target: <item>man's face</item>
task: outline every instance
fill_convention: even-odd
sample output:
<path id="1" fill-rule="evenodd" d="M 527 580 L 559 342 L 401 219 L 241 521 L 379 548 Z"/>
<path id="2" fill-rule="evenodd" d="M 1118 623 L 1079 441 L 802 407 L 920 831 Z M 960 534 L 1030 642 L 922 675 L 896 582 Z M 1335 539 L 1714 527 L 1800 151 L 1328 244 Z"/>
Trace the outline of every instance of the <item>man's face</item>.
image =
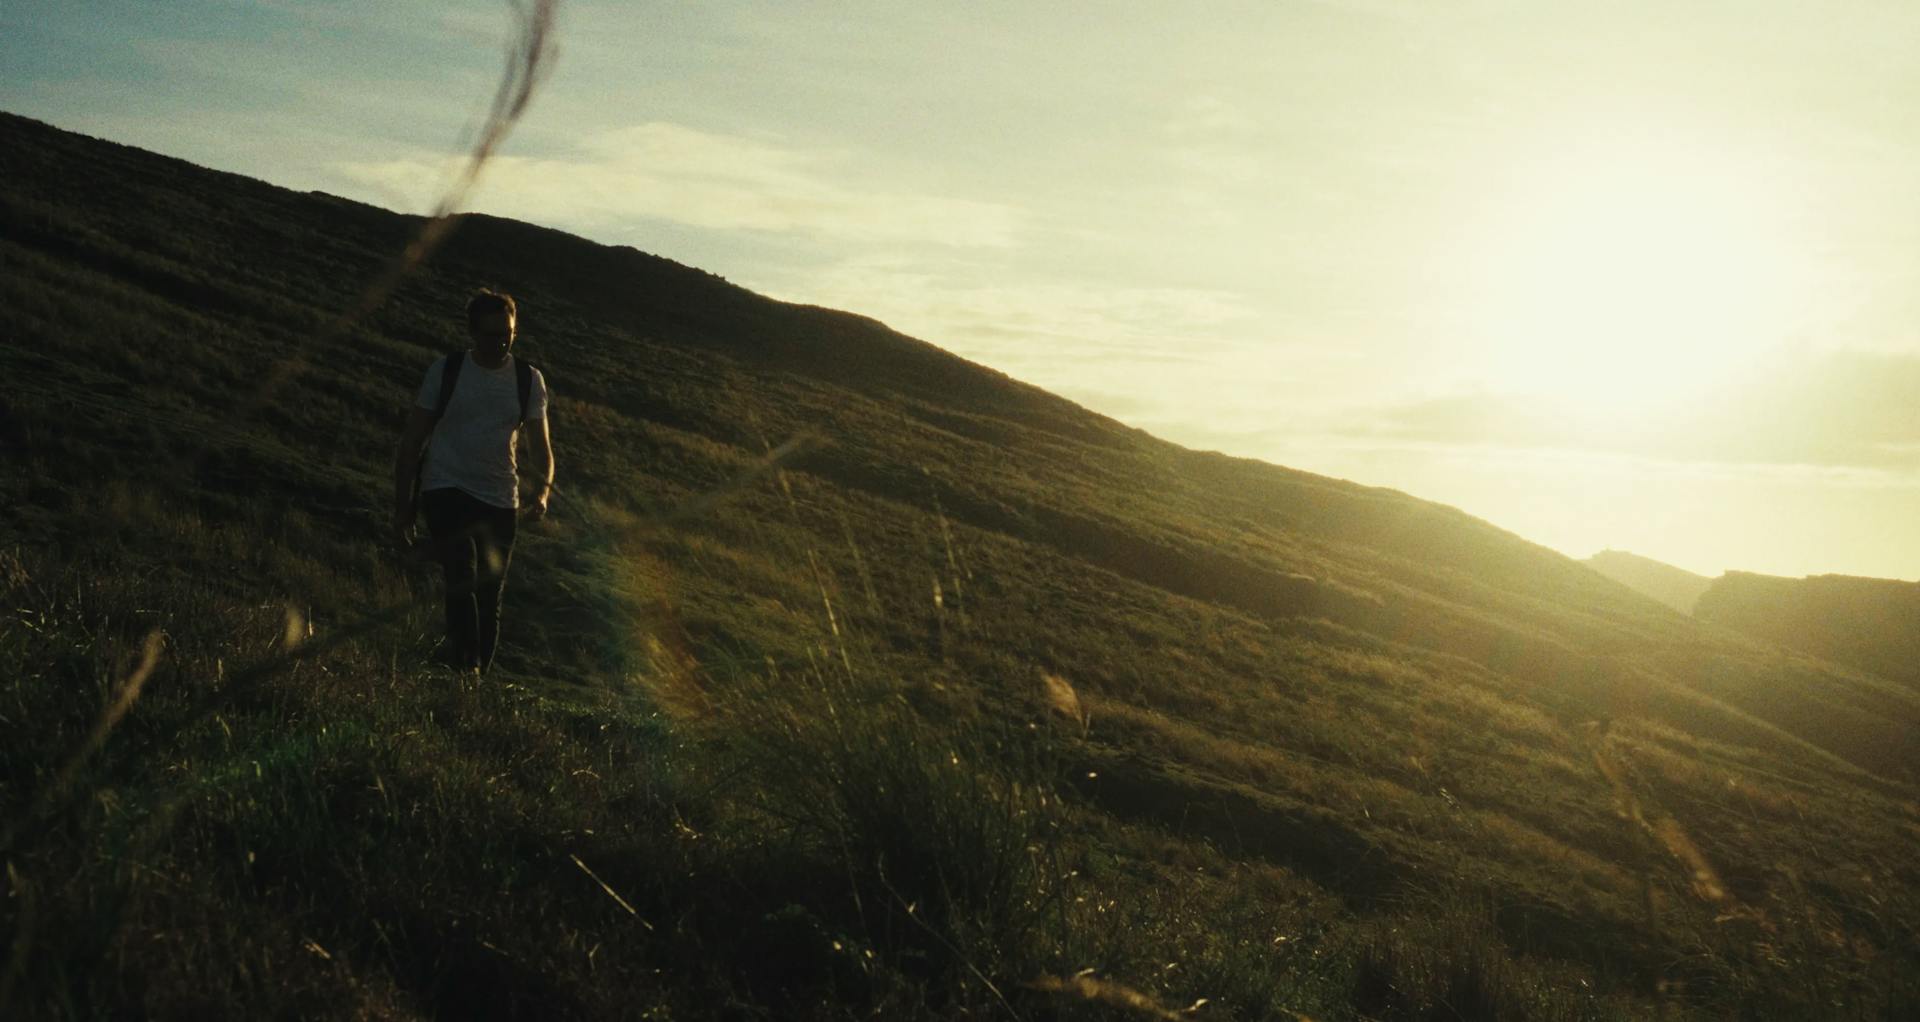
<path id="1" fill-rule="evenodd" d="M 476 353 L 490 360 L 505 356 L 512 344 L 516 334 L 516 322 L 514 317 L 506 313 L 499 313 L 470 319 L 470 332 Z"/>

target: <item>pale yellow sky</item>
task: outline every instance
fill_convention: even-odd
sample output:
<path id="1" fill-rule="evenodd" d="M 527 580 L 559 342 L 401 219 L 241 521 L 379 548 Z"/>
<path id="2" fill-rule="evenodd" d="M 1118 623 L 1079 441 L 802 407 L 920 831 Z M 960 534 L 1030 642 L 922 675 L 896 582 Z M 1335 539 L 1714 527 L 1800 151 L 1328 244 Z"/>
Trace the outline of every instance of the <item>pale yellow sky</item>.
<path id="1" fill-rule="evenodd" d="M 1920 4 L 1860 2 L 1576 3 L 1325 0 L 1296 3 L 965 5 L 711 3 L 664 11 L 608 2 L 566 5 L 558 71 L 476 197 L 475 207 L 661 253 L 778 297 L 853 309 L 1174 440 L 1380 485 L 1449 503 L 1577 558 L 1613 546 L 1698 571 L 1920 575 L 1920 192 L 1909 184 L 1920 149 Z M 0 107 L 296 187 L 419 209 L 440 181 L 445 155 L 484 102 L 507 17 L 495 3 L 19 1 L 0 10 Z"/>

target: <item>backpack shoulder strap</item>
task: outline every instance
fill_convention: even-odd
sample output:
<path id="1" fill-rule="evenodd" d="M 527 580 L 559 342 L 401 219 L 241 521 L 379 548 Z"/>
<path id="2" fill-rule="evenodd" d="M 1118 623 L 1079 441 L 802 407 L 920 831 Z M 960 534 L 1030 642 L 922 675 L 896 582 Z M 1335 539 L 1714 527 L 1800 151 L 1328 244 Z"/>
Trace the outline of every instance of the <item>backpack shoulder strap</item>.
<path id="1" fill-rule="evenodd" d="M 447 356 L 442 366 L 440 387 L 435 415 L 436 422 L 443 417 L 448 407 L 464 360 L 464 352 L 454 352 Z"/>
<path id="2" fill-rule="evenodd" d="M 521 424 L 525 422 L 531 401 L 533 377 L 536 366 L 528 361 L 515 358 Z"/>

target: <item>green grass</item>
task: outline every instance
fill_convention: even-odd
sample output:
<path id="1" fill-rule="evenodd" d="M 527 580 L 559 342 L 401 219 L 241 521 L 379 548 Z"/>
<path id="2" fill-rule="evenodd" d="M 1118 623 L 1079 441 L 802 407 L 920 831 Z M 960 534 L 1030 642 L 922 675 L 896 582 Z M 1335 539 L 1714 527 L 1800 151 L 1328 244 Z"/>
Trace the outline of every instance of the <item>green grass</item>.
<path id="1" fill-rule="evenodd" d="M 1485 524 L 1399 494 L 1172 447 L 852 316 L 774 304 L 677 264 L 509 222 L 475 218 L 375 316 L 320 346 L 314 331 L 405 242 L 408 220 L 339 200 L 293 194 L 7 119 L 0 296 L 11 312 L 0 485 L 0 862 L 1 1015 L 28 1017 L 177 1017 L 1136 1018 L 1377 1018 L 1900 1018 L 1918 1003 L 1920 882 L 1905 858 L 1920 830 L 1913 776 L 1920 701 L 1883 679 L 1770 649 L 1694 623 Z M 461 295 L 483 281 L 521 298 L 525 352 L 550 370 L 560 488 L 551 522 L 526 531 L 516 554 L 500 668 L 482 685 L 433 669 L 437 580 L 382 551 L 388 464 L 400 412 L 433 354 L 453 344 Z M 124 719 L 93 739 L 156 631 L 163 651 Z M 278 391 L 259 381 L 298 359 Z"/>

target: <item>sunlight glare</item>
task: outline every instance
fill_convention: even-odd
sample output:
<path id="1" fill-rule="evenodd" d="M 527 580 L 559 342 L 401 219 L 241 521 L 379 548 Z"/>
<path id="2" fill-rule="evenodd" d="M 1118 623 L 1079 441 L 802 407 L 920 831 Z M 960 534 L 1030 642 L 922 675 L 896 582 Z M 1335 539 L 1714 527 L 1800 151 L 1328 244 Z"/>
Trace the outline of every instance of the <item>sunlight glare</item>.
<path id="1" fill-rule="evenodd" d="M 1551 399 L 1588 412 L 1616 414 L 1682 403 L 1751 357 L 1780 343 L 1792 329 L 1794 267 L 1784 205 L 1763 177 L 1731 156 L 1645 136 L 1600 139 L 1523 172 L 1518 190 L 1502 199 L 1505 221 L 1494 227 L 1483 251 L 1476 326 L 1492 344 L 1494 384 L 1504 389 Z"/>

